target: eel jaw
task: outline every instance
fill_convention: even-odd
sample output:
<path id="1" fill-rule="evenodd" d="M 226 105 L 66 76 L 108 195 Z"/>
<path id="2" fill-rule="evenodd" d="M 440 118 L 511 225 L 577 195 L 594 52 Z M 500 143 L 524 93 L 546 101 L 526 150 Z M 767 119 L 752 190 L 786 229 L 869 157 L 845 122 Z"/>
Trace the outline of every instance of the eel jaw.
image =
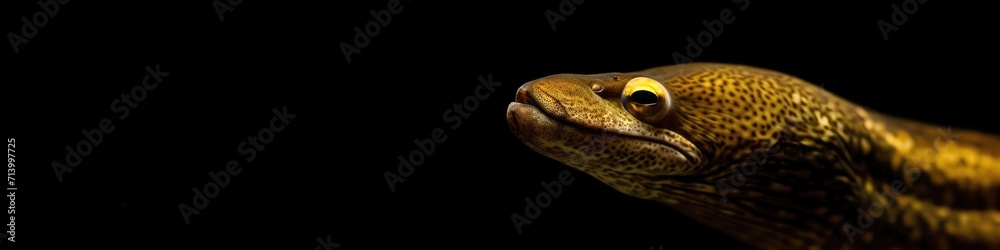
<path id="1" fill-rule="evenodd" d="M 518 91 L 518 100 L 509 104 L 507 114 L 508 125 L 514 134 L 523 142 L 535 151 L 583 171 L 611 171 L 623 173 L 655 176 L 672 175 L 684 175 L 696 172 L 700 161 L 700 154 L 694 146 L 687 147 L 671 143 L 672 140 L 657 138 L 651 135 L 636 135 L 608 129 L 596 129 L 560 119 L 556 116 L 551 116 L 541 109 L 532 104 L 532 100 Z M 629 163 L 621 161 L 629 157 L 615 155 L 618 151 L 660 155 L 661 159 L 655 163 L 663 163 L 648 170 L 631 169 L 624 167 Z M 595 146 L 588 151 L 586 145 Z M 598 169 L 587 168 L 601 167 Z"/>

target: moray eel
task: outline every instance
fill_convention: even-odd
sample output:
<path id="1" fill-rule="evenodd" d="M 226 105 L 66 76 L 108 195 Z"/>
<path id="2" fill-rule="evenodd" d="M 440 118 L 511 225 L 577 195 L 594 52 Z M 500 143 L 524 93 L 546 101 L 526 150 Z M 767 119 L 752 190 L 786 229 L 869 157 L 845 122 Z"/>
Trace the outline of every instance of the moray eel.
<path id="1" fill-rule="evenodd" d="M 742 65 L 693 63 L 647 69 L 634 73 L 559 74 L 533 80 L 520 87 L 506 113 L 508 125 L 517 138 L 534 151 L 579 170 L 628 195 L 661 202 L 700 223 L 754 247 L 764 249 L 924 248 L 929 249 L 967 248 L 1000 250 L 1000 136 L 975 131 L 942 127 L 880 113 L 852 103 L 803 80 L 779 72 Z"/>

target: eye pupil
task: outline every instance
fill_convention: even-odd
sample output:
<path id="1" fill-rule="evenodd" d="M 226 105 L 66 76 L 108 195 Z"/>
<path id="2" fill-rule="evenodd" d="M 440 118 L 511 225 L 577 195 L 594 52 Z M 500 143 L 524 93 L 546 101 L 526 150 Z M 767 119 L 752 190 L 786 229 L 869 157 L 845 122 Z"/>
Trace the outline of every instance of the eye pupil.
<path id="1" fill-rule="evenodd" d="M 657 103 L 658 99 L 655 93 L 647 90 L 639 90 L 632 93 L 630 97 L 631 101 L 638 104 L 647 105 L 652 105 Z"/>

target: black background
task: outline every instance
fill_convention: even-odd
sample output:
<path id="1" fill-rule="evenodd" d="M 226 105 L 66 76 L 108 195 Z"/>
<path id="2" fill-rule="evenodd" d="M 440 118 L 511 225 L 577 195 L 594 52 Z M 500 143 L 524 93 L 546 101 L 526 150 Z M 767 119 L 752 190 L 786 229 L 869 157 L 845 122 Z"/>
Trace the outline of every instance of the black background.
<path id="1" fill-rule="evenodd" d="M 353 41 L 354 28 L 373 20 L 368 11 L 385 9 L 387 0 L 358 3 L 280 3 L 247 0 L 220 20 L 210 1 L 69 2 L 16 55 L 11 48 L 4 51 L 3 90 L 5 102 L 4 135 L 17 139 L 18 243 L 2 242 L 0 247 L 101 246 L 115 249 L 160 246 L 176 249 L 238 248 L 272 246 L 284 249 L 314 249 L 317 237 L 329 237 L 346 249 L 647 249 L 651 246 L 747 247 L 702 226 L 663 205 L 626 196 L 588 176 L 535 153 L 517 141 L 506 125 L 505 110 L 519 84 L 551 74 L 625 72 L 673 64 L 672 53 L 688 45 L 684 38 L 705 30 L 702 21 L 716 19 L 724 8 L 733 10 L 736 18 L 694 61 L 736 63 L 773 69 L 803 78 L 857 103 L 887 113 L 948 126 L 1000 132 L 994 119 L 993 64 L 995 48 L 993 10 L 975 4 L 929 0 L 885 41 L 875 22 L 889 19 L 896 1 L 837 2 L 833 1 L 751 1 L 746 11 L 730 1 L 655 4 L 592 0 L 583 2 L 553 32 L 543 12 L 558 9 L 560 1 L 535 1 L 531 4 L 497 1 L 448 2 L 402 1 L 403 10 L 348 64 L 337 44 Z M 237 144 L 267 125 L 275 107 L 298 115 L 229 185 L 186 225 L 177 205 L 191 203 L 192 191 L 210 180 L 207 172 L 223 170 L 227 161 L 246 157 L 236 152 Z M 66 157 L 64 147 L 84 139 L 80 130 L 96 128 L 99 120 L 118 115 L 109 109 L 110 102 L 140 83 L 149 64 L 171 73 L 125 120 L 115 121 L 116 129 L 60 183 L 50 164 Z M 556 180 L 558 172 L 569 169 L 575 180 L 520 236 L 510 220 L 511 213 L 524 213 L 524 199 L 543 190 L 539 182 Z M 413 139 L 424 139 L 441 126 L 449 137 L 392 193 L 382 174 L 397 167 L 396 156 L 415 150 Z M 474 92 L 480 75 L 504 83 L 454 131 L 442 119 L 442 113 Z M 34 1 L 3 1 L 3 31 L 20 33 L 21 18 L 41 10 Z"/>

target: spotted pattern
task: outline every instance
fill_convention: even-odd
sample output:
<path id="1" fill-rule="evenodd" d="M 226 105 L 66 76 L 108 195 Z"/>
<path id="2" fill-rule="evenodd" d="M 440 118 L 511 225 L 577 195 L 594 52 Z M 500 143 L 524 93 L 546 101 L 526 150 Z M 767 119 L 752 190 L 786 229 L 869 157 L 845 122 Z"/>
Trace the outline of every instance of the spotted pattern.
<path id="1" fill-rule="evenodd" d="M 655 68 L 638 72 L 585 75 L 561 74 L 534 80 L 522 86 L 508 109 L 508 122 L 515 135 L 532 149 L 586 173 L 630 196 L 660 201 L 706 225 L 757 248 L 848 248 L 854 246 L 920 248 L 1000 248 L 1000 137 L 975 131 L 941 127 L 881 114 L 842 99 L 801 79 L 769 70 L 739 65 L 696 63 Z M 669 115 L 658 121 L 641 121 L 626 111 L 621 99 L 626 82 L 637 77 L 647 77 L 662 83 L 673 99 Z M 845 231 L 849 224 L 860 228 L 858 217 L 861 210 L 867 211 L 873 222 L 856 235 Z"/>

